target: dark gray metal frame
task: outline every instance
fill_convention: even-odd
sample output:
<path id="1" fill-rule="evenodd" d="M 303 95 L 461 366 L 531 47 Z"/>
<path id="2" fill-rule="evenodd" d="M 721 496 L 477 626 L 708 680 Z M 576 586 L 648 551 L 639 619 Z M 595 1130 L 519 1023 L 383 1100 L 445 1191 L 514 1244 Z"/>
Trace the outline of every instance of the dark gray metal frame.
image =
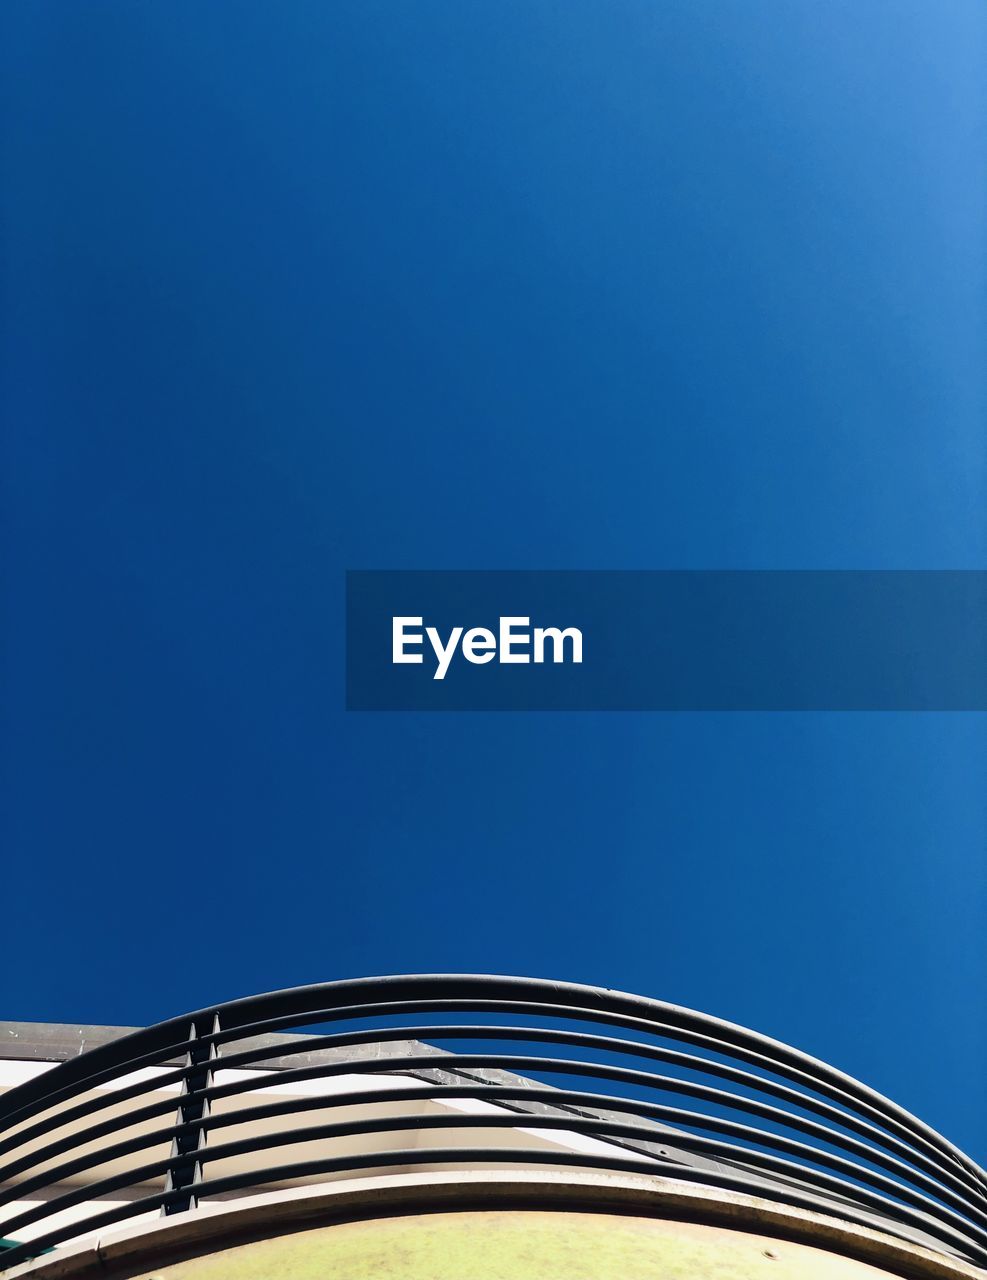
<path id="1" fill-rule="evenodd" d="M 230 1002 L 126 1035 L 59 1064 L 0 1099 L 0 1205 L 48 1194 L 71 1178 L 155 1145 L 170 1144 L 170 1156 L 69 1189 L 0 1223 L 4 1237 L 75 1205 L 161 1179 L 162 1187 L 0 1252 L 0 1270 L 65 1241 L 151 1210 L 181 1214 L 207 1199 L 256 1186 L 359 1170 L 383 1170 L 422 1163 L 455 1166 L 503 1163 L 644 1173 L 755 1195 L 872 1227 L 978 1265 L 987 1265 L 987 1174 L 944 1138 L 883 1096 L 808 1055 L 741 1027 L 660 1001 L 574 984 L 505 977 L 425 975 L 352 980 L 297 988 Z M 226 1053 L 227 1048 L 278 1031 L 428 1014 L 424 1024 L 362 1027 L 278 1040 L 282 1064 L 294 1054 L 309 1065 L 279 1070 L 278 1084 L 355 1073 L 381 1075 L 381 1089 L 336 1095 L 291 1097 L 226 1113 L 211 1111 L 213 1101 L 257 1090 L 256 1080 L 215 1084 L 217 1070 L 258 1066 L 271 1055 L 269 1039 Z M 342 1107 L 471 1097 L 499 1104 L 498 1113 L 379 1116 L 293 1128 L 233 1141 L 214 1141 L 219 1130 L 245 1122 Z M 481 1146 L 406 1149 L 398 1136 L 409 1131 L 516 1128 L 522 1125 L 589 1136 L 609 1144 L 600 1154 Z M 396 1135 L 391 1150 L 294 1161 L 212 1178 L 208 1166 L 222 1159 L 278 1148 L 367 1133 Z M 481 1042 L 480 1052 L 400 1052 L 410 1041 Z M 144 1067 L 165 1068 L 162 1075 L 94 1096 L 89 1091 Z M 170 1120 L 152 1132 L 113 1141 L 118 1132 L 161 1115 Z M 175 1098 L 141 1101 L 168 1082 L 182 1087 L 177 1112 Z M 600 1089 L 557 1087 L 538 1078 L 599 1081 Z M 86 1120 L 86 1128 L 23 1151 L 68 1124 Z M 546 1046 L 588 1051 L 589 1057 L 543 1056 Z M 418 1076 L 421 1084 L 388 1087 L 388 1073 Z M 100 1120 L 99 1111 L 126 1102 L 125 1113 Z M 503 1052 L 488 1047 L 517 1042 L 529 1052 Z M 503 1016 L 562 1024 L 506 1024 Z M 72 1152 L 104 1138 L 109 1144 L 81 1155 Z M 313 1050 L 334 1050 L 328 1060 L 312 1061 Z M 470 1016 L 470 1023 L 443 1020 L 441 1015 Z M 366 1046 L 396 1046 L 389 1051 L 368 1053 Z M 674 1069 L 659 1075 L 648 1063 Z"/>

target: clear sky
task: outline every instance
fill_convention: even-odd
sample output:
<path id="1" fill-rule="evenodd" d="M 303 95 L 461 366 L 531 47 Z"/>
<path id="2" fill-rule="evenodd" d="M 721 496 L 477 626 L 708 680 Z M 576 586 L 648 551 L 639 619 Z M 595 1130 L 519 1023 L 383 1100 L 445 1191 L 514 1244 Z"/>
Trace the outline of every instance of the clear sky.
<path id="1" fill-rule="evenodd" d="M 137 1024 L 257 990 L 375 972 L 457 970 L 551 975 L 637 990 L 738 1020 L 822 1056 L 899 1099 L 983 1159 L 987 1154 L 987 724 L 983 715 L 362 715 L 343 711 L 343 575 L 346 568 L 987 568 L 986 287 L 987 19 L 981 0 L 414 0 L 178 0 L 6 1 L 0 10 L 2 311 L 2 1016 Z"/>

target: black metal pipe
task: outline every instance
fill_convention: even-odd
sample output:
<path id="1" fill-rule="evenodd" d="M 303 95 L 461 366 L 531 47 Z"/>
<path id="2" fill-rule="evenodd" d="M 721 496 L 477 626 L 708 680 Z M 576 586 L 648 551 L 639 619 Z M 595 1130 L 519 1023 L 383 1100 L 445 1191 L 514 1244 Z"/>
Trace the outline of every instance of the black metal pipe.
<path id="1" fill-rule="evenodd" d="M 43 1073 L 0 1099 L 0 1155 L 35 1144 L 0 1170 L 9 1182 L 0 1204 L 58 1184 L 166 1141 L 173 1148 L 170 1157 L 79 1186 L 10 1219 L 2 1231 L 13 1231 L 104 1194 L 165 1175 L 165 1190 L 61 1228 L 0 1255 L 3 1268 L 38 1249 L 142 1212 L 148 1204 L 173 1212 L 192 1207 L 197 1197 L 313 1173 L 390 1166 L 416 1153 L 380 1153 L 290 1164 L 214 1180 L 202 1172 L 212 1163 L 257 1151 L 324 1139 L 410 1129 L 508 1128 L 565 1131 L 607 1142 L 608 1150 L 592 1157 L 570 1152 L 456 1148 L 427 1150 L 428 1164 L 500 1161 L 656 1172 L 672 1168 L 676 1178 L 739 1189 L 875 1225 L 939 1244 L 971 1260 L 987 1259 L 987 1175 L 952 1144 L 889 1100 L 810 1056 L 730 1023 L 659 1001 L 575 984 L 471 975 L 415 975 L 331 983 L 248 997 L 132 1033 Z M 366 1027 L 299 1038 L 278 1046 L 279 1056 L 408 1039 L 509 1041 L 561 1045 L 666 1064 L 781 1102 L 781 1106 L 694 1080 L 625 1066 L 525 1054 L 463 1053 L 347 1059 L 277 1072 L 277 1084 L 357 1073 L 383 1075 L 445 1068 L 455 1072 L 509 1068 L 547 1076 L 581 1076 L 665 1092 L 760 1119 L 768 1128 L 657 1102 L 539 1084 L 512 1089 L 517 1101 L 545 1099 L 554 1106 L 589 1106 L 651 1120 L 650 1124 L 577 1113 L 539 1116 L 516 1110 L 490 1115 L 373 1117 L 290 1129 L 209 1146 L 208 1134 L 237 1124 L 348 1105 L 455 1096 L 507 1101 L 513 1086 L 480 1080 L 451 1085 L 438 1082 L 281 1101 L 210 1115 L 212 1101 L 268 1087 L 274 1080 L 213 1083 L 212 1073 L 260 1062 L 271 1055 L 270 1045 L 221 1054 L 220 1048 L 277 1028 L 436 1013 L 519 1015 L 605 1025 L 606 1035 L 577 1028 L 487 1024 Z M 664 1137 L 682 1153 L 732 1162 L 731 1167 L 702 1168 L 623 1154 L 612 1140 L 658 1144 Z M 171 1111 L 172 1125 L 138 1134 L 52 1166 L 52 1160 Z M 37 1141 L 112 1106 L 121 1113 L 37 1147 Z M 610 1034 L 614 1028 L 683 1044 L 697 1053 Z M 153 1078 L 95 1092 L 142 1068 L 159 1068 Z M 174 1096 L 141 1103 L 142 1098 L 185 1082 L 178 1113 Z M 667 1120 L 701 1132 L 663 1131 L 654 1122 Z M 712 1132 L 750 1145 L 701 1136 Z M 187 1061 L 180 1068 L 167 1065 L 178 1055 Z M 773 1129 L 796 1131 L 806 1142 Z"/>
<path id="2" fill-rule="evenodd" d="M 330 1174 L 406 1166 L 421 1162 L 422 1150 L 414 1148 L 310 1161 L 302 1161 L 203 1181 L 199 1186 L 200 1198 L 221 1195 L 267 1183 L 286 1183 Z M 178 1193 L 159 1192 L 91 1217 L 84 1222 L 62 1227 L 0 1254 L 0 1265 L 6 1268 L 86 1232 L 99 1231 L 129 1217 L 153 1211 L 162 1207 Z M 480 1161 L 475 1148 L 429 1148 L 428 1161 L 430 1165 L 537 1164 L 595 1170 L 602 1168 L 595 1158 L 567 1152 L 541 1152 L 538 1160 L 519 1160 L 519 1149 L 486 1148 Z M 834 1211 L 832 1203 L 794 1187 L 758 1186 L 757 1196 L 832 1217 Z M 675 1181 L 689 1181 L 725 1190 L 751 1194 L 750 1180 L 727 1173 L 700 1171 L 677 1165 L 669 1176 Z M 616 1156 L 608 1159 L 604 1168 L 617 1172 L 655 1174 L 655 1161 Z M 890 1234 L 911 1243 L 929 1244 L 923 1233 L 910 1230 L 903 1224 L 891 1219 L 883 1227 Z M 850 1203 L 839 1205 L 839 1216 L 856 1224 L 874 1227 L 874 1218 Z M 987 1260 L 987 1254 L 942 1244 L 945 1253 L 983 1265 Z"/>
<path id="3" fill-rule="evenodd" d="M 161 1023 L 96 1049 L 52 1070 L 61 1073 L 55 1087 L 77 1083 L 101 1065 L 105 1056 L 107 1066 L 120 1061 L 119 1050 L 160 1051 L 167 1045 L 180 1043 L 190 1020 L 199 1023 L 219 1015 L 223 1032 L 272 1024 L 272 1019 L 310 1020 L 313 1010 L 323 1016 L 346 1007 L 347 1000 L 357 993 L 363 1005 L 377 1005 L 383 1014 L 394 1000 L 420 1000 L 436 994 L 447 1000 L 501 999 L 518 1007 L 546 998 L 569 1016 L 595 1012 L 610 1018 L 628 1016 L 688 1033 L 710 1036 L 732 1045 L 731 1052 L 753 1052 L 774 1063 L 774 1070 L 792 1069 L 808 1073 L 819 1085 L 834 1088 L 862 1107 L 875 1108 L 887 1123 L 902 1127 L 912 1140 L 928 1145 L 974 1175 L 981 1185 L 987 1180 L 983 1170 L 939 1134 L 883 1096 L 824 1063 L 771 1038 L 705 1014 L 644 997 L 577 984 L 538 979 L 480 975 L 405 975 L 388 977 L 355 979 L 295 988 L 240 999 Z M 26 1100 L 32 1095 L 29 1082 L 22 1097 Z M 7 1117 L 0 1106 L 0 1124 Z"/>
<path id="4" fill-rule="evenodd" d="M 858 1155 L 923 1188 L 957 1210 L 975 1215 L 987 1208 L 987 1201 L 973 1202 L 908 1166 L 845 1135 L 796 1115 L 715 1090 L 714 1102 L 766 1118 Z M 544 1039 L 587 1047 L 600 1047 L 662 1059 L 663 1050 L 608 1038 L 534 1028 L 442 1027 L 434 1026 L 360 1032 L 357 1037 L 342 1037 L 348 1043 L 403 1038 L 408 1031 L 437 1038 Z M 188 1125 L 138 1136 L 49 1169 L 0 1195 L 0 1204 L 78 1174 L 98 1165 L 173 1138 L 185 1139 Z M 386 1072 L 395 1063 L 436 1063 L 436 1057 L 350 1061 L 302 1069 L 309 1079 L 361 1071 Z M 190 1092 L 186 1104 L 207 1104 L 218 1098 L 257 1089 L 257 1081 L 247 1081 Z M 229 1124 L 264 1115 L 272 1116 L 300 1109 L 293 1102 L 244 1109 L 218 1117 L 214 1124 Z M 573 1064 L 557 1059 L 484 1057 L 483 1062 L 522 1064 L 531 1071 L 545 1063 L 554 1075 L 573 1068 Z M 129 1116 L 118 1117 L 103 1129 L 130 1127 L 140 1119 L 175 1110 L 175 1102 L 169 1098 Z M 0 1171 L 5 1180 L 54 1157 L 52 1146 L 32 1152 Z M 477 1055 L 457 1055 L 438 1059 L 455 1067 L 478 1065 Z M 747 1137 L 760 1133 L 760 1143 L 781 1148 L 784 1144 L 769 1133 L 747 1128 Z M 639 1076 L 636 1081 L 657 1089 L 668 1084 L 669 1077 Z M 72 1146 L 91 1145 L 97 1134 L 92 1128 L 69 1142 Z M 337 1104 L 332 1096 L 325 1099 L 305 1099 L 301 1110 Z M 675 1091 L 691 1097 L 704 1086 L 679 1081 Z M 598 1078 L 610 1078 L 612 1070 L 603 1064 L 586 1064 Z M 380 1100 L 377 1090 L 357 1095 L 364 1105 Z M 440 1098 L 448 1087 L 435 1083 L 430 1094 Z M 289 1083 L 297 1077 L 295 1072 L 279 1073 L 279 1081 Z M 701 1123 L 702 1113 L 679 1111 L 679 1117 L 691 1116 Z M 217 1070 L 234 1059 L 213 1059 Z M 866 1179 L 867 1173 L 850 1162 L 844 1163 Z M 611 1105 L 608 1095 L 594 1095 L 599 1103 Z M 814 1149 L 801 1145 L 807 1155 Z"/>

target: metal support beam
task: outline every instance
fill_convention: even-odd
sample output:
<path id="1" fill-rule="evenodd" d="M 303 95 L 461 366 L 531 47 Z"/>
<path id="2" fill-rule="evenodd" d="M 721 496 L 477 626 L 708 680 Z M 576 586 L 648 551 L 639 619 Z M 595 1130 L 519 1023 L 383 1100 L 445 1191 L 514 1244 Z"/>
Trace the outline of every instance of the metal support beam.
<path id="1" fill-rule="evenodd" d="M 202 1094 L 212 1086 L 215 1064 L 219 1057 L 215 1041 L 209 1040 L 203 1043 L 201 1037 L 212 1035 L 221 1030 L 218 1014 L 209 1019 L 194 1021 L 190 1026 L 188 1039 L 195 1042 L 187 1053 L 177 1118 L 178 1127 L 171 1148 L 171 1163 L 165 1186 L 166 1192 L 187 1191 L 187 1195 L 167 1200 L 161 1210 L 162 1216 L 169 1216 L 196 1208 L 198 1202 L 194 1188 L 202 1179 L 202 1167 L 199 1155 L 207 1140 L 207 1129 L 198 1123 L 208 1117 L 210 1103 Z"/>

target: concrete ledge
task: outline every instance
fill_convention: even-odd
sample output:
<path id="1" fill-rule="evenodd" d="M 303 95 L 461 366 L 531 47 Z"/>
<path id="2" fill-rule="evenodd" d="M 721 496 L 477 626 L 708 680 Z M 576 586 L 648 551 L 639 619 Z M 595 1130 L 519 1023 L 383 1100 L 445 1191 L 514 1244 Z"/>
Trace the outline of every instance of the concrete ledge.
<path id="1" fill-rule="evenodd" d="M 752 1197 L 655 1177 L 604 1173 L 499 1171 L 419 1173 L 350 1179 L 320 1186 L 259 1195 L 103 1235 L 11 1269 L 4 1278 L 29 1277 L 33 1280 L 122 1280 L 137 1273 L 249 1242 L 334 1223 L 422 1213 L 487 1209 L 618 1213 L 715 1226 L 808 1245 L 871 1265 L 908 1280 L 987 1280 L 987 1272 L 950 1257 L 847 1222 Z"/>

